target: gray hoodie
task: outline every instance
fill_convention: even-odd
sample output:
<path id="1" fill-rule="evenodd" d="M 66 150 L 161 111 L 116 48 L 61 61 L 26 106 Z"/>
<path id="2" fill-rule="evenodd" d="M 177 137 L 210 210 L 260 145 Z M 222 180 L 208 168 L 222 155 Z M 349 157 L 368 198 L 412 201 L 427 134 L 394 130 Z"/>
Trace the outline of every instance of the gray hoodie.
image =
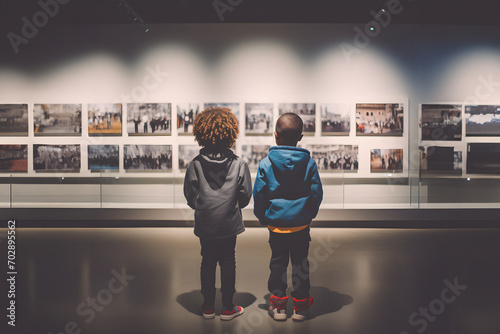
<path id="1" fill-rule="evenodd" d="M 241 209 L 248 205 L 252 194 L 252 184 L 249 169 L 245 161 L 236 155 L 229 149 L 224 149 L 220 151 L 211 151 L 204 147 L 188 166 L 184 182 L 184 194 L 188 204 L 195 212 L 195 223 L 194 234 L 201 238 L 212 239 L 221 239 L 234 236 L 241 233 L 245 230 L 242 219 Z"/>

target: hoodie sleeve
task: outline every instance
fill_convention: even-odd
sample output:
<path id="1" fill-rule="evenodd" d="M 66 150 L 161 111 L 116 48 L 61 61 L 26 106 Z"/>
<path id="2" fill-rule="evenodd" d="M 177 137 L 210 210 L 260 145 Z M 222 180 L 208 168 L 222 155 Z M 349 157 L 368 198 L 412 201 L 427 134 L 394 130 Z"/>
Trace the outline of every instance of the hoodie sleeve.
<path id="1" fill-rule="evenodd" d="M 269 205 L 269 201 L 267 197 L 267 188 L 265 172 L 261 161 L 259 165 L 254 186 L 253 190 L 254 202 L 254 213 L 259 220 L 262 225 L 265 218 L 265 211 Z"/>
<path id="2" fill-rule="evenodd" d="M 240 167 L 238 179 L 238 184 L 239 188 L 238 199 L 240 209 L 241 209 L 247 206 L 251 198 L 252 194 L 252 190 L 251 177 L 248 165 L 244 161 Z"/>
<path id="3" fill-rule="evenodd" d="M 190 208 L 195 209 L 196 200 L 199 194 L 199 182 L 196 174 L 194 171 L 194 162 L 189 164 L 189 165 L 186 171 L 184 182 L 184 195 Z"/>
<path id="4" fill-rule="evenodd" d="M 323 194 L 322 185 L 317 166 L 314 160 L 311 159 L 313 163 L 311 174 L 312 174 L 311 181 L 311 189 L 310 206 L 312 218 L 315 218 L 319 210 L 319 208 L 323 198 Z"/>

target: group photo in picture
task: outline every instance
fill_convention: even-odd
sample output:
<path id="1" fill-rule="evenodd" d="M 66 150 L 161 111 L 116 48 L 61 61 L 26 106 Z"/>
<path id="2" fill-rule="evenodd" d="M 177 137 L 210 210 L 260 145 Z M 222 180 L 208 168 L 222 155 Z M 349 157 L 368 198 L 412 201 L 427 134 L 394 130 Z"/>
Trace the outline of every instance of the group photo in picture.
<path id="1" fill-rule="evenodd" d="M 391 136 L 403 136 L 404 104 L 381 104 L 369 103 L 367 104 L 356 104 L 356 135 Z"/>
<path id="2" fill-rule="evenodd" d="M 119 170 L 119 145 L 88 145 L 88 167 L 91 171 L 112 170 Z"/>
<path id="3" fill-rule="evenodd" d="M 186 169 L 189 163 L 198 155 L 200 150 L 200 146 L 196 145 L 179 145 L 178 155 L 179 169 Z"/>
<path id="4" fill-rule="evenodd" d="M 431 104 L 422 104 L 422 140 L 441 141 L 439 140 L 450 141 L 460 141 L 462 138 L 462 105 Z"/>
<path id="5" fill-rule="evenodd" d="M 129 103 L 127 106 L 127 132 L 129 136 L 150 135 L 167 135 L 171 133 L 171 103 Z"/>
<path id="6" fill-rule="evenodd" d="M 273 133 L 273 103 L 246 103 L 245 106 L 246 121 L 245 128 L 245 133 L 248 135 L 253 134 L 257 135 L 264 134 L 269 134 Z"/>
<path id="7" fill-rule="evenodd" d="M 307 145 L 304 147 L 311 152 L 311 156 L 316 162 L 319 171 L 357 171 L 359 166 L 358 163 L 358 159 L 359 147 L 356 145 Z"/>
<path id="8" fill-rule="evenodd" d="M 184 104 L 177 104 L 177 132 L 180 134 L 192 134 L 193 123 L 196 116 L 200 111 L 200 103 L 186 103 Z"/>
<path id="9" fill-rule="evenodd" d="M 370 171 L 373 173 L 378 172 L 399 173 L 403 173 L 403 149 L 372 149 L 370 153 Z"/>
<path id="10" fill-rule="evenodd" d="M 35 136 L 52 136 L 56 135 L 65 136 L 81 136 L 82 118 L 82 108 L 81 104 L 34 104 L 34 132 Z"/>
<path id="11" fill-rule="evenodd" d="M 28 145 L 0 145 L 0 173 L 26 173 L 28 170 Z"/>
<path id="12" fill-rule="evenodd" d="M 320 104 L 321 126 L 321 135 L 343 135 L 348 136 L 350 131 L 351 117 L 351 106 L 348 104 L 338 104 L 333 103 L 329 104 Z"/>
<path id="13" fill-rule="evenodd" d="M 80 145 L 47 145 L 33 144 L 33 151 L 34 170 L 37 172 L 74 172 L 78 173 L 80 171 L 81 165 Z"/>
<path id="14" fill-rule="evenodd" d="M 235 115 L 238 120 L 240 119 L 240 104 L 238 103 L 224 103 L 226 102 L 220 103 L 215 103 L 212 102 L 208 103 L 204 103 L 204 110 L 208 108 L 219 108 L 217 107 L 224 108 L 229 108 L 234 115 Z"/>
<path id="15" fill-rule="evenodd" d="M 0 104 L 0 136 L 28 136 L 28 104 Z"/>
<path id="16" fill-rule="evenodd" d="M 466 130 L 466 136 L 500 136 L 500 105 L 466 105 L 465 108 Z"/>
<path id="17" fill-rule="evenodd" d="M 122 104 L 88 104 L 88 132 L 89 136 L 108 135 L 122 135 Z"/>
<path id="18" fill-rule="evenodd" d="M 269 151 L 270 145 L 242 145 L 242 153 L 241 155 L 242 159 L 246 161 L 248 166 L 251 171 L 256 171 L 261 160 L 267 156 Z"/>
<path id="19" fill-rule="evenodd" d="M 279 115 L 282 115 L 286 113 L 294 113 L 300 116 L 303 122 L 303 132 L 305 135 L 310 134 L 315 134 L 316 125 L 315 120 L 316 116 L 316 105 L 313 103 L 279 103 Z"/>
<path id="20" fill-rule="evenodd" d="M 124 145 L 124 169 L 130 171 L 134 170 L 139 171 L 153 171 L 170 170 L 172 167 L 172 145 Z"/>

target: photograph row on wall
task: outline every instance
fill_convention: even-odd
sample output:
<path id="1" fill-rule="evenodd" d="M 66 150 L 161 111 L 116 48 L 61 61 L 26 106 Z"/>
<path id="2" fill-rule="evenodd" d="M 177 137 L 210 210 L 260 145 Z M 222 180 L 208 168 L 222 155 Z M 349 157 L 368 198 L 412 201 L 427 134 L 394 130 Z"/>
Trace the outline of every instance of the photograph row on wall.
<path id="1" fill-rule="evenodd" d="M 38 172 L 64 172 L 79 173 L 81 168 L 81 148 L 80 144 L 72 145 L 57 145 L 33 144 L 33 171 Z M 123 170 L 128 171 L 167 171 L 172 170 L 173 152 L 172 145 L 123 145 Z M 359 147 L 355 145 L 304 145 L 311 153 L 312 158 L 316 161 L 319 171 L 324 172 L 331 171 L 356 173 L 359 168 Z M 120 150 L 119 145 L 87 145 L 88 170 L 96 172 L 111 171 L 120 171 Z M 403 149 L 371 149 L 370 154 L 370 173 L 403 173 Z M 28 145 L 0 145 L 0 173 L 28 173 Z M 270 145 L 242 145 L 241 157 L 247 162 L 251 171 L 255 172 L 260 161 L 267 156 Z M 200 147 L 196 145 L 178 145 L 178 165 L 180 170 L 184 170 L 194 157 L 198 155 Z"/>
<path id="2" fill-rule="evenodd" d="M 170 135 L 174 126 L 178 134 L 191 134 L 195 116 L 204 109 L 210 107 L 228 107 L 240 120 L 240 103 L 188 103 L 176 105 L 176 118 L 173 118 L 171 103 L 127 103 L 126 118 L 121 104 L 87 104 L 87 121 L 82 120 L 82 104 L 33 104 L 33 136 L 81 136 L 83 126 L 87 126 L 89 136 L 122 136 L 122 121 L 126 121 L 125 131 L 128 136 L 141 136 Z M 358 103 L 355 108 L 356 136 L 403 136 L 404 105 L 400 103 Z M 351 104 L 330 104 L 318 104 L 321 128 L 318 132 L 322 135 L 349 136 L 351 131 L 352 108 Z M 244 135 L 269 135 L 274 132 L 273 103 L 244 103 Z M 0 104 L 0 136 L 28 136 L 28 104 Z M 317 104 L 313 103 L 278 103 L 279 115 L 289 112 L 297 113 L 304 122 L 304 135 L 313 135 L 317 132 L 316 125 Z"/>

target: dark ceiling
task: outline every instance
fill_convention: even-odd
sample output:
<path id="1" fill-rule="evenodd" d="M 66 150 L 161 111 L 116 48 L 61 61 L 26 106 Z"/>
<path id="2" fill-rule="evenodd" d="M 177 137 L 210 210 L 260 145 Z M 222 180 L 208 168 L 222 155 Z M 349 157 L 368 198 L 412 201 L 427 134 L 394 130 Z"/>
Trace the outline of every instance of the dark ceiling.
<path id="1" fill-rule="evenodd" d="M 217 23 L 221 22 L 236 23 L 358 23 L 368 22 L 372 19 L 371 10 L 378 12 L 383 8 L 387 8 L 389 2 L 398 0 L 265 0 L 0 0 L 0 20 L 3 27 L 14 23 L 18 25 L 22 17 L 32 18 L 34 14 L 41 10 L 40 3 L 68 2 L 61 6 L 50 20 L 51 23 L 69 23 L 76 24 L 95 23 L 99 24 L 130 23 L 137 17 L 136 22 L 142 21 L 146 24 L 165 23 Z M 399 0 L 403 9 L 401 13 L 392 16 L 391 21 L 397 23 L 496 25 L 500 24 L 500 0 Z M 217 13 L 216 5 L 220 6 L 219 12 L 223 12 L 222 16 Z"/>

